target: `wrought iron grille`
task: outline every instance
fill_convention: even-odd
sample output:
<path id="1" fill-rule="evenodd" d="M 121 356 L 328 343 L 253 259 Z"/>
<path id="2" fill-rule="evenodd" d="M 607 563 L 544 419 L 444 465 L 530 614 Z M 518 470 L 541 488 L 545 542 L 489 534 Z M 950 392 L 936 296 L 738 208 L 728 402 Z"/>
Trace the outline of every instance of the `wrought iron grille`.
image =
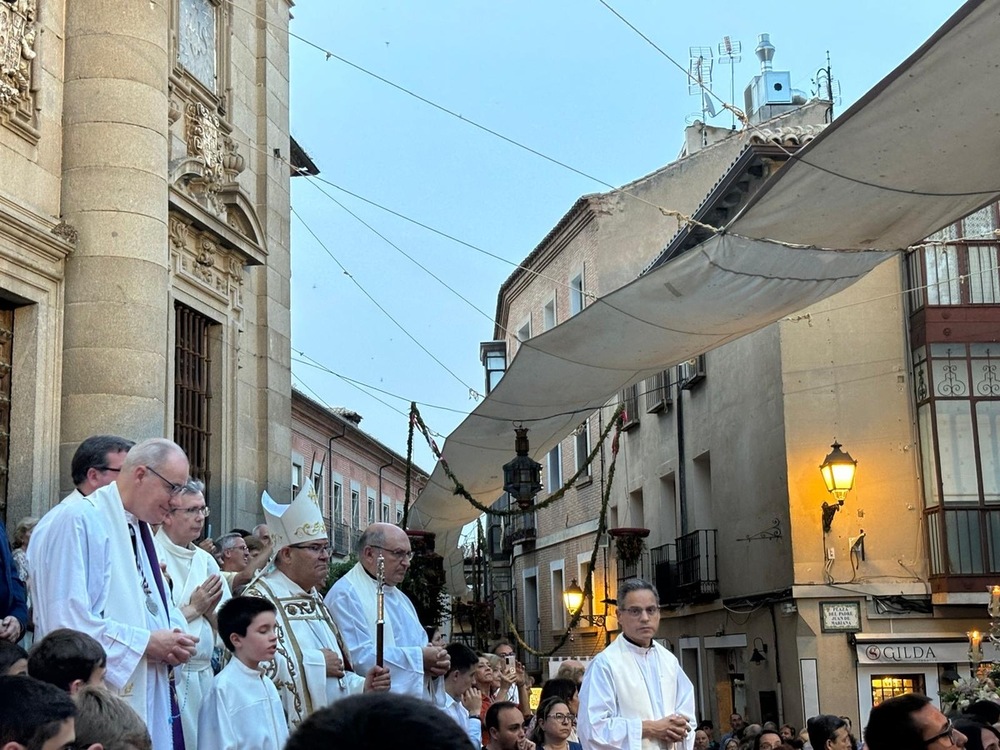
<path id="1" fill-rule="evenodd" d="M 177 302 L 175 306 L 175 364 L 174 439 L 185 451 L 189 459 L 191 476 L 208 484 L 212 476 L 210 463 L 212 394 L 211 379 L 210 329 L 214 324 L 208 318 Z"/>
<path id="2" fill-rule="evenodd" d="M 6 522 L 10 443 L 10 424 L 13 351 L 13 339 L 14 309 L 0 309 L 0 515 Z"/>

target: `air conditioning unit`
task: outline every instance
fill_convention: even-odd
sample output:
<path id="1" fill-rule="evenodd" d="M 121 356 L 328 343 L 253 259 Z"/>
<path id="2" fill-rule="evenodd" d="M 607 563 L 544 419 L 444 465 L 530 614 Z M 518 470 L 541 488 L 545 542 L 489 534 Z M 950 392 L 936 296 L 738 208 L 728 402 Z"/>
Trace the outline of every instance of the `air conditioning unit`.
<path id="1" fill-rule="evenodd" d="M 689 390 L 706 378 L 706 366 L 705 355 L 702 354 L 678 366 L 678 377 L 682 390 Z"/>

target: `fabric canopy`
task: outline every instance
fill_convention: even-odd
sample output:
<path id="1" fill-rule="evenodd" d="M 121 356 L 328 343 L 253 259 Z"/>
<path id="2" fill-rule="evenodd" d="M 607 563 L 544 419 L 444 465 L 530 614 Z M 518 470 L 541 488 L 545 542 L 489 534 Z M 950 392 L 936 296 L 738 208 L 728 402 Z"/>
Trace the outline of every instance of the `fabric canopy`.
<path id="1" fill-rule="evenodd" d="M 769 324 L 846 288 L 894 253 L 999 197 L 1000 102 L 989 95 L 995 84 L 995 60 L 1000 58 L 1000 0 L 975 0 L 966 4 L 920 49 L 778 171 L 723 234 L 717 235 L 594 303 L 569 320 L 523 344 L 499 384 L 444 442 L 443 454 L 453 472 L 476 499 L 489 506 L 503 494 L 501 466 L 513 457 L 513 422 L 527 425 L 534 457 L 542 456 L 624 387 Z M 478 517 L 478 511 L 456 494 L 439 464 L 411 510 L 411 525 L 439 533 L 439 548 L 448 556 L 449 579 L 453 593 L 465 592 L 458 541 L 462 526 Z"/>

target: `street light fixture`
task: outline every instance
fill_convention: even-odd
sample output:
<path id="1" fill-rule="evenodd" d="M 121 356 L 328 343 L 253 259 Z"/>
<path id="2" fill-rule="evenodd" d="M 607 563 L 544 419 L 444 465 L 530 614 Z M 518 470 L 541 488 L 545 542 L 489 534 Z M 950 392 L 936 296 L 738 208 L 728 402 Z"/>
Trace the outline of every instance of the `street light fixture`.
<path id="1" fill-rule="evenodd" d="M 578 584 L 577 579 L 573 578 L 569 587 L 565 588 L 563 592 L 563 602 L 571 618 L 576 617 L 583 608 L 585 593 Z M 594 615 L 580 614 L 578 619 L 583 620 L 596 627 L 604 627 L 606 623 L 606 615 Z"/>
<path id="2" fill-rule="evenodd" d="M 841 451 L 841 445 L 835 440 L 832 446 L 833 450 L 827 456 L 819 468 L 823 477 L 828 492 L 832 494 L 837 501 L 835 505 L 824 502 L 822 507 L 823 515 L 823 533 L 830 533 L 832 520 L 838 510 L 843 506 L 845 497 L 854 485 L 857 463 L 847 452 Z"/>
<path id="3" fill-rule="evenodd" d="M 766 661 L 766 655 L 768 651 L 768 647 L 760 637 L 755 637 L 753 643 L 753 648 L 752 655 L 748 658 L 753 664 L 758 665 Z M 760 648 L 758 649 L 757 644 L 759 640 L 760 644 Z"/>
<path id="4" fill-rule="evenodd" d="M 516 427 L 515 458 L 503 466 L 504 482 L 504 490 L 514 497 L 521 509 L 526 510 L 531 507 L 533 498 L 541 489 L 541 464 L 528 457 L 529 443 L 527 436 L 528 429 L 523 427 Z"/>

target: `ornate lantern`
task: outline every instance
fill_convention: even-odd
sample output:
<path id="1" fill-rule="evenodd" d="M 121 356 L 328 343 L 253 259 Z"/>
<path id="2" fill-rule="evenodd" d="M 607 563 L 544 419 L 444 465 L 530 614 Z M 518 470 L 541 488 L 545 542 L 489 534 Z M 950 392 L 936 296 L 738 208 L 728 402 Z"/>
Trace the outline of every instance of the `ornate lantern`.
<path id="1" fill-rule="evenodd" d="M 504 480 L 504 490 L 514 497 L 521 508 L 526 510 L 531 507 L 533 498 L 541 489 L 541 465 L 529 457 L 529 442 L 527 436 L 527 428 L 517 426 L 515 446 L 516 454 L 515 458 L 503 466 Z"/>

